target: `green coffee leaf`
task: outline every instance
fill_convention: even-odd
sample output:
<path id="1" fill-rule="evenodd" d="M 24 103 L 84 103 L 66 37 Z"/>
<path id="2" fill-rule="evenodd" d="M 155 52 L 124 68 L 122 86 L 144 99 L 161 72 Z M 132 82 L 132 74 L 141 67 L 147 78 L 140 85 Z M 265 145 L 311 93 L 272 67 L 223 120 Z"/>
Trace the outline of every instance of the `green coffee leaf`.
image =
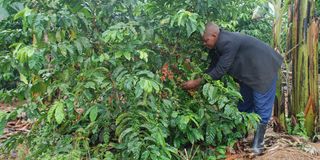
<path id="1" fill-rule="evenodd" d="M 131 58 L 131 53 L 127 51 L 123 52 L 124 57 L 128 60 L 132 59 Z"/>
<path id="2" fill-rule="evenodd" d="M 1 136 L 4 132 L 5 126 L 6 128 L 7 121 L 6 116 L 7 118 L 7 113 L 6 113 L 2 111 L 0 111 L 0 134 Z"/>
<path id="3" fill-rule="evenodd" d="M 129 127 L 131 128 L 128 128 L 121 133 L 118 139 L 119 142 L 123 141 L 122 140 L 128 133 L 133 131 L 133 128 Z"/>
<path id="4" fill-rule="evenodd" d="M 53 116 L 55 110 L 57 106 L 56 105 L 52 105 L 47 114 L 47 121 L 50 123 Z"/>
<path id="5" fill-rule="evenodd" d="M 148 54 L 146 52 L 139 50 L 141 51 L 138 51 L 140 55 L 139 54 L 139 58 L 145 61 L 146 62 L 148 62 Z"/>
<path id="6" fill-rule="evenodd" d="M 16 20 L 20 18 L 26 17 L 30 15 L 31 15 L 32 11 L 32 10 L 27 7 L 17 13 L 14 17 L 14 20 Z"/>
<path id="7" fill-rule="evenodd" d="M 89 115 L 90 119 L 91 122 L 95 121 L 97 117 L 98 113 L 98 107 L 96 106 L 94 106 L 91 110 Z"/>
<path id="8" fill-rule="evenodd" d="M 55 118 L 57 123 L 60 124 L 61 124 L 65 117 L 65 115 L 64 106 L 62 102 L 58 102 L 56 105 L 55 114 Z"/>
<path id="9" fill-rule="evenodd" d="M 20 73 L 20 80 L 26 84 L 28 84 L 28 80 L 27 79 L 25 75 L 24 77 L 24 75 Z"/>

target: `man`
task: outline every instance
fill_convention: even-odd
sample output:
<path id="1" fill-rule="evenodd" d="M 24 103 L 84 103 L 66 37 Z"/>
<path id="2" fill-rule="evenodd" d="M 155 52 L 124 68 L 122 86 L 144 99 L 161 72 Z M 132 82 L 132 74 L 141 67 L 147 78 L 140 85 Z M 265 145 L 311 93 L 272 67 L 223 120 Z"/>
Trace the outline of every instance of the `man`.
<path id="1" fill-rule="evenodd" d="M 263 143 L 266 126 L 272 114 L 272 109 L 276 92 L 276 87 L 277 73 L 282 64 L 283 58 L 269 46 L 263 42 L 253 37 L 252 37 L 238 33 L 229 32 L 221 29 L 214 23 L 207 23 L 203 37 L 203 41 L 205 46 L 210 49 L 210 53 L 216 51 L 213 56 L 211 64 L 205 73 L 209 74 L 214 80 L 220 79 L 224 74 L 228 74 L 235 78 L 239 82 L 240 88 L 240 92 L 243 98 L 243 101 L 239 102 L 238 107 L 239 111 L 244 112 L 255 112 L 262 118 L 256 130 L 252 146 L 253 152 L 258 155 L 262 153 L 263 149 Z M 202 78 L 188 81 L 182 85 L 183 88 L 188 90 L 197 88 L 201 84 Z"/>

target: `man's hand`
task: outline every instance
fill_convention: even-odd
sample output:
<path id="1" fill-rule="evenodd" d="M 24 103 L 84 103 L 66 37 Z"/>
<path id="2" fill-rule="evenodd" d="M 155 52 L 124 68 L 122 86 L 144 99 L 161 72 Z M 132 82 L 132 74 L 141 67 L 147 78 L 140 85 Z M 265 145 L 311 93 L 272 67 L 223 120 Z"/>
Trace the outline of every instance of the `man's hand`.
<path id="1" fill-rule="evenodd" d="M 201 83 L 202 79 L 203 78 L 199 78 L 195 80 L 190 80 L 182 84 L 182 88 L 186 90 L 189 90 L 198 88 Z"/>

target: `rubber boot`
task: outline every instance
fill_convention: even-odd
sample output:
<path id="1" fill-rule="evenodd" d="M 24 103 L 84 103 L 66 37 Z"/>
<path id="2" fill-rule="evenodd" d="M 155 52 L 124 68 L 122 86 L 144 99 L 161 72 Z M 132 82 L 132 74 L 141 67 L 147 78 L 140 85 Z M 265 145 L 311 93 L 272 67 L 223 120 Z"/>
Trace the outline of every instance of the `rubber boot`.
<path id="1" fill-rule="evenodd" d="M 253 153 L 256 155 L 261 155 L 264 149 L 264 137 L 266 129 L 266 126 L 268 125 L 260 123 L 258 126 L 254 136 L 252 147 Z"/>

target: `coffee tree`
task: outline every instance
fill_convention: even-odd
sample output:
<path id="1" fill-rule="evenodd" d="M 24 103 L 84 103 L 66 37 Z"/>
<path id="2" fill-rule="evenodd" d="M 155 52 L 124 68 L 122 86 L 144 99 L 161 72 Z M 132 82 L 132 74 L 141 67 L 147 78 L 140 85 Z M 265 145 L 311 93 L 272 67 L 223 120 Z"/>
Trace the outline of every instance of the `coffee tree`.
<path id="1" fill-rule="evenodd" d="M 213 81 L 202 72 L 207 66 L 209 58 L 201 43 L 201 34 L 207 21 L 214 20 L 225 29 L 244 32 L 254 35 L 267 32 L 270 27 L 267 20 L 249 24 L 252 10 L 258 2 L 239 0 L 234 1 L 207 0 L 191 1 L 185 0 L 172 1 L 108 0 L 25 0 L 0 1 L 2 7 L 9 14 L 0 24 L 1 47 L 0 52 L 0 86 L 0 99 L 5 102 L 20 101 L 26 102 L 9 114 L 0 113 L 1 129 L 6 123 L 24 111 L 29 121 L 33 122 L 31 131 L 27 134 L 14 135 L 3 143 L 2 152 L 9 152 L 16 149 L 19 144 L 25 146 L 29 159 L 137 159 L 224 159 L 227 147 L 232 147 L 259 119 L 257 115 L 238 112 L 236 106 L 241 97 L 237 90 L 237 85 L 231 78 L 226 76 L 220 81 Z M 206 83 L 196 91 L 185 91 L 180 88 L 181 82 L 198 77 L 205 77 Z M 266 34 L 258 38 L 268 41 Z"/>

